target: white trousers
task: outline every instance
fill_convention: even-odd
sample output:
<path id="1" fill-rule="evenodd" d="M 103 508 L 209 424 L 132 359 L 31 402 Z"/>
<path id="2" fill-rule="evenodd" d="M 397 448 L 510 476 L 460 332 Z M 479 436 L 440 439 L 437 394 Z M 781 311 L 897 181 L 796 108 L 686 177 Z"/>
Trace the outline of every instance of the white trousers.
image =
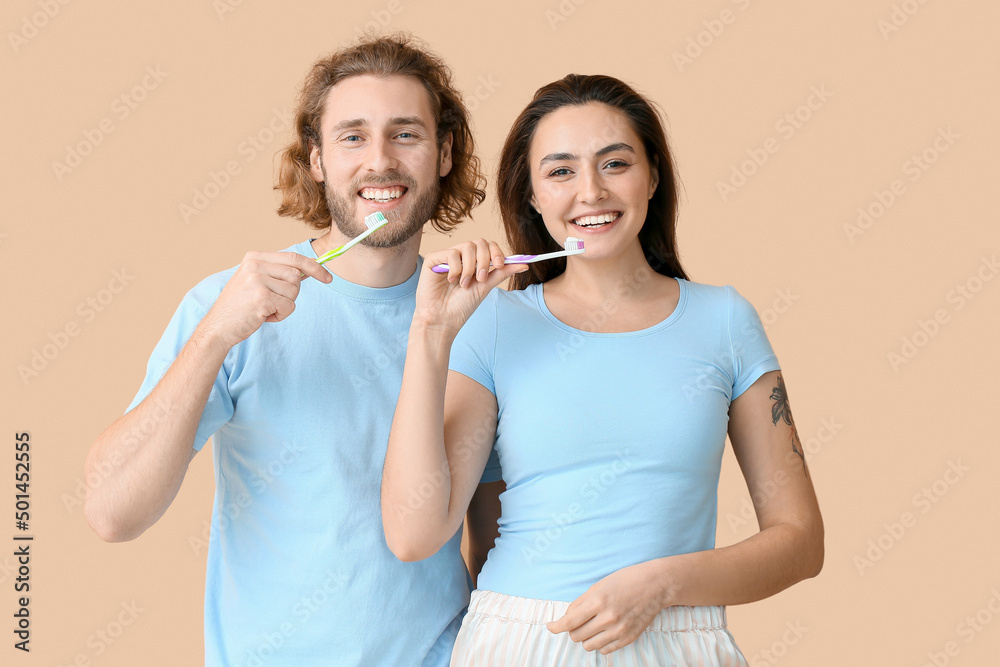
<path id="1" fill-rule="evenodd" d="M 718 606 L 688 607 L 671 607 L 661 611 L 636 642 L 603 656 L 599 651 L 587 652 L 580 643 L 572 641 L 567 633 L 552 634 L 544 624 L 560 618 L 569 606 L 568 602 L 541 600 L 511 596 L 489 591 L 475 590 L 455 644 L 451 667 L 621 667 L 704 666 L 745 667 L 747 663 L 726 626 L 725 608 Z"/>

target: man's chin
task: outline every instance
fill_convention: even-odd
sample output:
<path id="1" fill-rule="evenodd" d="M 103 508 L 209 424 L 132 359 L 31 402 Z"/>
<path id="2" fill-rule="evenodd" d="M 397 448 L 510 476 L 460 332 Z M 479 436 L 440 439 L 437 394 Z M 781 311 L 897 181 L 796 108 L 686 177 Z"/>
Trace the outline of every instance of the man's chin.
<path id="1" fill-rule="evenodd" d="M 405 201 L 383 210 L 389 222 L 359 243 L 372 248 L 392 248 L 401 246 L 411 240 L 415 235 L 419 235 L 436 208 L 440 191 L 423 192 L 410 188 L 403 196 L 408 197 L 414 196 L 413 201 Z M 349 239 L 353 239 L 366 230 L 362 217 L 383 208 L 331 196 L 328 190 L 327 203 L 336 225 L 340 232 Z"/>
<path id="2" fill-rule="evenodd" d="M 408 242 L 415 236 L 419 236 L 422 232 L 426 222 L 415 225 L 411 223 L 407 228 L 402 228 L 397 226 L 393 226 L 393 222 L 390 217 L 390 222 L 384 227 L 361 241 L 360 244 L 368 247 L 389 249 L 400 246 Z"/>

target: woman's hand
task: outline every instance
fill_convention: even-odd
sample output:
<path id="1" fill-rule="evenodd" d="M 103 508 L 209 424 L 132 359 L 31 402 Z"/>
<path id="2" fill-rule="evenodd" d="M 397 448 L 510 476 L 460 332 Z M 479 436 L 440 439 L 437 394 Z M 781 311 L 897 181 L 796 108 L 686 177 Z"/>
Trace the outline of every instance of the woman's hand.
<path id="1" fill-rule="evenodd" d="M 484 239 L 460 243 L 449 249 L 433 253 L 425 257 L 416 295 L 416 306 L 413 323 L 443 329 L 454 335 L 460 329 L 491 290 L 512 275 L 528 270 L 527 265 L 504 265 L 504 256 L 498 244 Z M 447 274 L 435 274 L 430 268 L 445 263 L 450 266 Z"/>
<path id="2" fill-rule="evenodd" d="M 589 651 L 599 650 L 605 655 L 631 644 L 645 631 L 659 612 L 668 606 L 667 587 L 663 584 L 662 559 L 623 568 L 600 580 L 570 604 L 563 617 L 548 623 L 547 627 L 552 633 L 568 632 L 571 640 L 582 643 L 584 648 Z"/>

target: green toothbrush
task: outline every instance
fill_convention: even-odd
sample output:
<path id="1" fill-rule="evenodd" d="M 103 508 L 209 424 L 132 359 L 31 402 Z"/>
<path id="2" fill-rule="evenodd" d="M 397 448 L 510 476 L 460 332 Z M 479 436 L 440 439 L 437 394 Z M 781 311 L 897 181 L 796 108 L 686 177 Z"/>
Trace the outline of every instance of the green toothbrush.
<path id="1" fill-rule="evenodd" d="M 335 249 L 329 251 L 325 253 L 316 260 L 319 264 L 323 264 L 328 261 L 343 254 L 352 247 L 361 241 L 388 222 L 386 216 L 381 212 L 377 211 L 367 216 L 364 221 L 367 229 L 347 243 Z"/>

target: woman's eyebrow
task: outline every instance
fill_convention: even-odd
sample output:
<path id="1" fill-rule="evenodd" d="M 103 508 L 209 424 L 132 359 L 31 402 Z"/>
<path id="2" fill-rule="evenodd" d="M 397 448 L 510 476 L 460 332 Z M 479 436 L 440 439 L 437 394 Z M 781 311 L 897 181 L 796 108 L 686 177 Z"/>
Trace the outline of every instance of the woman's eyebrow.
<path id="1" fill-rule="evenodd" d="M 629 145 L 623 142 L 619 142 L 607 146 L 596 151 L 595 156 L 600 157 L 612 152 L 621 151 L 626 151 L 634 153 L 636 151 Z M 564 152 L 552 153 L 542 158 L 539 163 L 540 166 L 548 162 L 561 161 L 570 161 L 578 159 L 576 155 Z"/>
<path id="2" fill-rule="evenodd" d="M 599 150 L 595 154 L 596 157 L 601 157 L 609 153 L 620 151 L 624 151 L 635 152 L 631 146 L 623 142 L 619 142 L 607 146 Z"/>
<path id="3" fill-rule="evenodd" d="M 539 164 L 543 165 L 548 162 L 563 161 L 570 161 L 578 159 L 576 155 L 569 153 L 561 152 L 563 153 L 552 153 L 542 158 Z"/>

